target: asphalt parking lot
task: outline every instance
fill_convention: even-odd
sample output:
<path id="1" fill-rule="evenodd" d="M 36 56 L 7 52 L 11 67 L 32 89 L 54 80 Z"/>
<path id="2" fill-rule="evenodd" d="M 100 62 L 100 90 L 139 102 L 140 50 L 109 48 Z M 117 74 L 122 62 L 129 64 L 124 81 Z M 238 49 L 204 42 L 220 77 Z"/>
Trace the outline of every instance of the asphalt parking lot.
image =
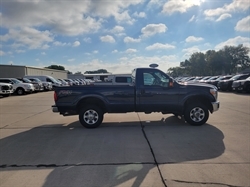
<path id="1" fill-rule="evenodd" d="M 95 129 L 85 129 L 78 121 L 78 116 L 72 116 L 64 117 L 52 112 L 50 107 L 53 103 L 53 91 L 19 96 L 13 96 L 6 98 L 0 98 L 0 187 L 80 187 L 137 187 L 141 186 L 146 187 L 194 187 L 198 186 L 213 187 L 245 187 L 250 186 L 250 95 L 220 92 L 219 99 L 221 103 L 220 110 L 211 115 L 207 123 L 199 127 L 194 127 L 185 123 L 183 119 L 177 118 L 172 115 L 164 115 L 160 113 L 147 114 L 139 113 L 115 114 L 105 114 L 103 124 Z"/>

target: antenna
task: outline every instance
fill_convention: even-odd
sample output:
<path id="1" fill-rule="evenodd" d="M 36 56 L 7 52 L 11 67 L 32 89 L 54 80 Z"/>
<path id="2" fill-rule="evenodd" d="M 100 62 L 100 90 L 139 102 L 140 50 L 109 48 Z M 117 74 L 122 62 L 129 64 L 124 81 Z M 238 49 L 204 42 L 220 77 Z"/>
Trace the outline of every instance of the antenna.
<path id="1" fill-rule="evenodd" d="M 149 67 L 154 68 L 158 67 L 158 64 L 150 64 Z"/>

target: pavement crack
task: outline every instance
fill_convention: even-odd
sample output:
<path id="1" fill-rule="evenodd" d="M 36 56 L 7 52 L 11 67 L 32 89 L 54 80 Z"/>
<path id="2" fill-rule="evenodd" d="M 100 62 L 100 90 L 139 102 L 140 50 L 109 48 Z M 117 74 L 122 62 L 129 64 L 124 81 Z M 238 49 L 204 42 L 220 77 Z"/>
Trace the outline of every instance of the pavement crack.
<path id="1" fill-rule="evenodd" d="M 151 152 L 154 159 L 155 165 L 156 165 L 161 178 L 162 182 L 165 187 L 167 187 L 166 181 L 163 176 L 159 167 L 159 164 L 155 156 L 154 151 L 151 145 L 146 133 L 144 129 L 146 127 L 142 124 L 139 114 L 138 116 L 138 112 L 137 115 L 140 121 L 141 129 L 145 138 L 147 142 Z"/>
<path id="2" fill-rule="evenodd" d="M 195 184 L 200 184 L 204 185 L 202 184 L 207 185 L 222 185 L 230 187 L 247 187 L 245 186 L 241 186 L 226 184 L 222 183 L 210 182 L 198 182 L 188 181 L 176 180 L 172 180 L 172 181 L 180 183 Z"/>

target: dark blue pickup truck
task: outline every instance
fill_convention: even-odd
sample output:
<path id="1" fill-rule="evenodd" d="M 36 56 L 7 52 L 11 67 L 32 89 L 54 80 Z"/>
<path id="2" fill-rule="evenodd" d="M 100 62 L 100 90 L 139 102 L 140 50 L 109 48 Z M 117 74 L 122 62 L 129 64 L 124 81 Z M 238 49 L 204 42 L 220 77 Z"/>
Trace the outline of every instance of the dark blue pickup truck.
<path id="1" fill-rule="evenodd" d="M 189 124 L 197 126 L 204 124 L 208 119 L 210 110 L 211 114 L 219 109 L 219 101 L 217 101 L 217 90 L 214 86 L 206 84 L 182 84 L 177 82 L 172 78 L 157 68 L 138 68 L 133 70 L 131 75 L 132 79 L 131 85 L 89 85 L 65 87 L 59 87 L 55 88 L 54 95 L 55 105 L 52 106 L 52 112 L 58 112 L 63 116 L 72 115 L 79 115 L 79 120 L 84 127 L 89 128 L 96 128 L 101 124 L 105 113 L 143 112 L 148 114 L 152 112 L 162 112 L 163 114 L 167 114 L 171 113 L 177 116 L 184 116 L 184 118 Z"/>

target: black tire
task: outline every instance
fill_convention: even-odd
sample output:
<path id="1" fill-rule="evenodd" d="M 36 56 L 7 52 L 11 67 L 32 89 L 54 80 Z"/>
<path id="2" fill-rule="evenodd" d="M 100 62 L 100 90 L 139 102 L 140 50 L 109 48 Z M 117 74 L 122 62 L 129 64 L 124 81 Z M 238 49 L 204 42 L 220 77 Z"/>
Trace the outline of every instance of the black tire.
<path id="1" fill-rule="evenodd" d="M 92 105 L 90 105 L 83 108 L 82 108 L 79 114 L 79 120 L 82 125 L 87 128 L 95 128 L 102 124 L 103 118 L 103 112 L 98 106 Z"/>
<path id="2" fill-rule="evenodd" d="M 200 103 L 194 104 L 192 103 L 188 105 L 185 110 L 184 115 L 185 120 L 191 125 L 195 126 L 199 126 L 205 124 L 209 117 L 209 113 L 207 107 Z"/>
<path id="3" fill-rule="evenodd" d="M 4 94 L 1 96 L 5 97 L 9 97 L 11 95 L 9 94 Z"/>
<path id="4" fill-rule="evenodd" d="M 17 95 L 24 95 L 25 93 L 24 89 L 22 88 L 18 88 L 16 91 Z"/>

